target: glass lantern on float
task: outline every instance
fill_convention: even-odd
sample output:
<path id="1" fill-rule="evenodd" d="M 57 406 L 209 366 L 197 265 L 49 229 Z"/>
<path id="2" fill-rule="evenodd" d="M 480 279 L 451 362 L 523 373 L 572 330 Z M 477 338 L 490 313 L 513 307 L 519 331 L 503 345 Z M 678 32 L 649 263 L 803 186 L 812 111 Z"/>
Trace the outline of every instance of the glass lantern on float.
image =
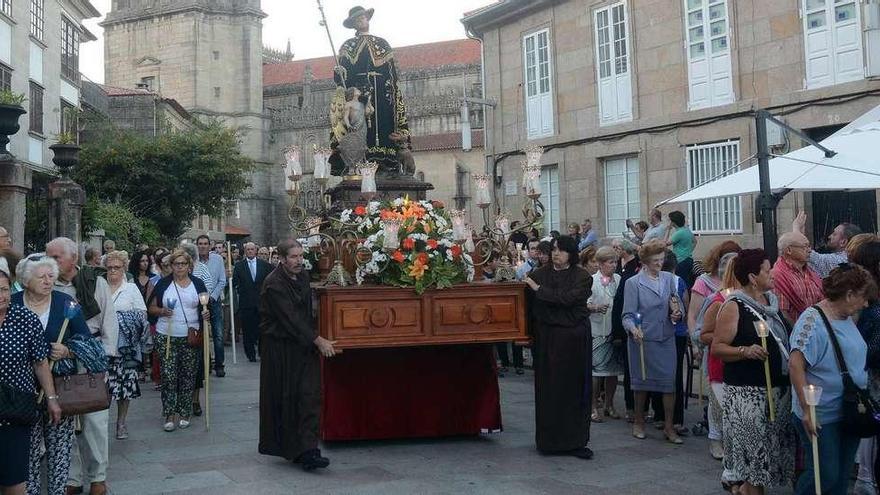
<path id="1" fill-rule="evenodd" d="M 357 171 L 361 178 L 361 194 L 364 199 L 369 202 L 377 195 L 376 178 L 376 173 L 378 168 L 378 164 L 373 162 L 367 162 L 357 165 Z"/>
<path id="2" fill-rule="evenodd" d="M 383 227 L 383 249 L 391 251 L 398 249 L 400 246 L 399 232 L 402 224 L 401 220 L 395 218 L 385 219 L 382 223 Z"/>
<path id="3" fill-rule="evenodd" d="M 482 232 L 479 238 L 472 241 L 479 261 L 474 264 L 481 265 L 487 263 L 494 253 L 500 260 L 496 269 L 494 280 L 499 281 L 515 280 L 515 271 L 510 263 L 511 249 L 510 240 L 513 234 L 525 233 L 542 225 L 544 206 L 540 203 L 541 189 L 540 177 L 541 171 L 540 163 L 543 153 L 543 148 L 538 146 L 530 146 L 522 150 L 526 158 L 521 165 L 523 173 L 522 180 L 522 188 L 525 199 L 522 210 L 523 218 L 514 224 L 508 215 L 501 212 L 501 204 L 496 210 L 496 216 L 492 219 L 489 210 L 492 200 L 493 175 L 487 174 L 473 174 L 475 189 L 475 203 L 482 210 L 483 222 Z M 517 245 L 512 255 L 518 260 L 522 256 Z M 455 229 L 455 220 L 453 216 L 453 229 Z"/>

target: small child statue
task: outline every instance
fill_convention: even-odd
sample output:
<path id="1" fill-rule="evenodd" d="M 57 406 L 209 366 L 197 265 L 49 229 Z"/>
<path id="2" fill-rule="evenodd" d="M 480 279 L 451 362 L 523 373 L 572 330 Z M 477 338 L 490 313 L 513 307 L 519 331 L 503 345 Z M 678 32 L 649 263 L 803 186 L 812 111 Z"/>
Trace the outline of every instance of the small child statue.
<path id="1" fill-rule="evenodd" d="M 366 121 L 373 113 L 373 108 L 370 102 L 369 94 L 364 100 L 360 90 L 356 87 L 348 87 L 345 92 L 346 100 L 343 111 L 343 123 L 347 131 L 345 135 L 340 139 L 338 147 L 339 153 L 349 172 L 354 170 L 358 163 L 365 161 L 367 148 L 367 128 Z"/>

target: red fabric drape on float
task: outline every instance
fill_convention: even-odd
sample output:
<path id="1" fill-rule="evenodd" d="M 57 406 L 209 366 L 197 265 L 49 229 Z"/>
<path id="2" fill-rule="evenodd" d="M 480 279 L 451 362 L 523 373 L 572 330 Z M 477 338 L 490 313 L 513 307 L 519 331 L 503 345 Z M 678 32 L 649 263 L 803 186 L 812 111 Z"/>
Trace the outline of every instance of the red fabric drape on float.
<path id="1" fill-rule="evenodd" d="M 343 354 L 322 362 L 322 381 L 323 397 L 321 425 L 322 439 L 328 441 L 472 435 L 501 429 L 500 396 L 492 344 L 345 350 Z"/>

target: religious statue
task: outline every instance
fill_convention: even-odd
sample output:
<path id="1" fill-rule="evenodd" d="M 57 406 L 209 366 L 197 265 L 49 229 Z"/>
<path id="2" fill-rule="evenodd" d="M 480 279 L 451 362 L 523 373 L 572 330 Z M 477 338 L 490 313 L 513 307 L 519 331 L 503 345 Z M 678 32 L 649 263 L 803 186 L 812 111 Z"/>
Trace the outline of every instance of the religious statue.
<path id="1" fill-rule="evenodd" d="M 331 148 L 335 150 L 330 160 L 334 176 L 351 173 L 357 162 L 350 162 L 357 157 L 347 152 L 343 148 L 356 149 L 351 143 L 346 143 L 346 135 L 351 132 L 344 120 L 353 107 L 347 104 L 346 91 L 350 88 L 357 88 L 360 93 L 358 100 L 364 102 L 364 108 L 371 106 L 374 112 L 370 115 L 365 112 L 366 161 L 377 162 L 380 167 L 380 174 L 398 174 L 403 168 L 398 157 L 403 149 L 406 156 L 410 136 L 402 93 L 400 87 L 393 51 L 386 40 L 369 34 L 369 23 L 375 11 L 358 6 L 351 9 L 343 26 L 356 30 L 356 36 L 343 43 L 338 56 L 338 64 L 333 71 L 337 89 L 331 107 Z"/>

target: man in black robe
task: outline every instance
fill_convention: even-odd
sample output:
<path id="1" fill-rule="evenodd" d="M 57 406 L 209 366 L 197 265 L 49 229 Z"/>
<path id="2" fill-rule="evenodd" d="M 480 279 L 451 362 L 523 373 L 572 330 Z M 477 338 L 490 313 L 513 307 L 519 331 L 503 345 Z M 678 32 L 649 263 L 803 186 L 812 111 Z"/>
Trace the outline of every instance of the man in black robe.
<path id="1" fill-rule="evenodd" d="M 534 342 L 533 347 L 535 377 L 536 447 L 543 454 L 570 455 L 585 459 L 591 459 L 594 453 L 587 447 L 590 437 L 590 421 L 592 369 L 592 342 L 587 305 L 591 292 L 591 278 L 588 272 L 578 265 L 577 244 L 571 236 L 561 236 L 555 240 L 550 263 L 534 270 L 523 280 L 531 287 L 529 305 Z"/>
<path id="2" fill-rule="evenodd" d="M 357 6 L 349 10 L 349 16 L 344 22 L 344 27 L 356 30 L 356 36 L 344 42 L 339 52 L 334 78 L 338 88 L 331 112 L 331 123 L 339 117 L 332 114 L 341 110 L 344 88 L 357 87 L 361 92 L 363 98 L 369 98 L 375 112 L 367 121 L 367 148 L 366 159 L 379 164 L 381 169 L 392 171 L 399 170 L 398 151 L 409 142 L 409 133 L 405 106 L 399 82 L 393 51 L 387 41 L 382 38 L 369 34 L 369 23 L 375 10 Z M 330 160 L 334 174 L 339 175 L 345 166 L 338 153 L 334 153 Z M 333 126 L 331 133 L 331 148 L 335 148 L 345 131 L 342 126 Z"/>
<path id="3" fill-rule="evenodd" d="M 303 269 L 303 247 L 295 240 L 286 240 L 277 247 L 282 262 L 265 278 L 262 288 L 260 306 L 260 354 L 262 359 L 260 377 L 260 429 L 259 450 L 261 454 L 280 456 L 299 464 L 308 471 L 329 466 L 329 459 L 322 457 L 318 448 L 319 434 L 319 418 L 321 402 L 319 353 L 328 358 L 340 353 L 331 342 L 318 335 L 312 316 L 312 300 L 308 272 Z"/>

